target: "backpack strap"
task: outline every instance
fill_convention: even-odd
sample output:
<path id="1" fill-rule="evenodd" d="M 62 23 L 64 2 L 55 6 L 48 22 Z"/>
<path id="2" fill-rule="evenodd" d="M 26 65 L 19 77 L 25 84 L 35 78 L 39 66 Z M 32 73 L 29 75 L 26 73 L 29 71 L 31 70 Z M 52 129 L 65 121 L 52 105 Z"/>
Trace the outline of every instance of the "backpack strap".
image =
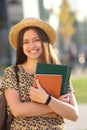
<path id="1" fill-rule="evenodd" d="M 16 76 L 18 87 L 19 85 L 19 81 L 18 70 L 19 70 L 18 66 L 14 66 L 14 68 Z"/>

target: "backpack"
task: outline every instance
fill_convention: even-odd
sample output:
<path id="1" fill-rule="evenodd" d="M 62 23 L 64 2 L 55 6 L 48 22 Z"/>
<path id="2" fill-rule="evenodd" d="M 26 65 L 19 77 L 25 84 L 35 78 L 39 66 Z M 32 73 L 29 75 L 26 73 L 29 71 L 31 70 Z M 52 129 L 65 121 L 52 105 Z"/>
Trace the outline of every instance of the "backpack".
<path id="1" fill-rule="evenodd" d="M 8 115 L 7 110 L 7 102 L 5 97 L 4 92 L 3 90 L 0 90 L 0 130 L 10 130 L 10 126 L 12 121 L 13 121 L 14 117 L 10 111 Z M 18 71 L 18 67 L 16 66 L 14 66 L 15 74 L 16 72 L 17 84 L 18 82 L 18 73 L 17 73 Z"/>

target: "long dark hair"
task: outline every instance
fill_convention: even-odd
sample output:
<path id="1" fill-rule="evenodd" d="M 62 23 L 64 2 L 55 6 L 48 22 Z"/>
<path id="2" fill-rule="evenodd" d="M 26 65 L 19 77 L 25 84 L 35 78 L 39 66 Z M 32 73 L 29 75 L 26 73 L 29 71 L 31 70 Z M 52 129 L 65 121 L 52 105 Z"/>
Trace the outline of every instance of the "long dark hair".
<path id="1" fill-rule="evenodd" d="M 35 30 L 40 38 L 42 46 L 43 52 L 41 56 L 40 57 L 40 61 L 38 62 L 50 63 L 54 63 L 54 60 L 56 64 L 56 61 L 54 57 L 53 59 L 53 55 L 51 51 L 52 49 L 53 48 L 49 46 L 52 46 L 50 45 L 50 41 L 48 37 L 44 31 L 37 27 L 28 27 L 26 28 L 25 28 L 19 32 L 19 34 L 17 40 L 18 44 L 17 42 L 17 48 L 16 61 L 16 65 L 21 64 L 27 61 L 27 56 L 24 54 L 23 49 L 23 37 L 24 33 L 30 29 L 31 29 Z"/>

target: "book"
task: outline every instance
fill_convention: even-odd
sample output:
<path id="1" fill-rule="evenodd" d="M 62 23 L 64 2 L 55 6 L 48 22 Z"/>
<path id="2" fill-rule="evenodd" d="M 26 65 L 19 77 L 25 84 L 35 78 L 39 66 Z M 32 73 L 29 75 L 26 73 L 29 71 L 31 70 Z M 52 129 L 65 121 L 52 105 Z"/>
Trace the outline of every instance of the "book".
<path id="1" fill-rule="evenodd" d="M 71 73 L 71 68 L 72 70 L 71 66 L 67 65 L 62 65 L 52 64 L 38 63 L 37 66 L 36 70 L 36 74 L 47 74 L 58 75 L 62 75 L 62 81 L 61 86 L 60 95 L 66 94 L 68 90 L 68 87 Z M 51 80 L 50 81 L 51 83 Z M 57 94 L 57 91 L 56 92 Z"/>
<path id="2" fill-rule="evenodd" d="M 34 87 L 38 88 L 37 87 L 36 82 L 35 83 L 36 79 L 39 79 L 40 84 L 45 91 L 49 94 L 56 98 L 58 98 L 60 95 L 61 86 L 62 82 L 62 75 L 58 75 L 48 74 L 35 74 L 34 83 Z"/>

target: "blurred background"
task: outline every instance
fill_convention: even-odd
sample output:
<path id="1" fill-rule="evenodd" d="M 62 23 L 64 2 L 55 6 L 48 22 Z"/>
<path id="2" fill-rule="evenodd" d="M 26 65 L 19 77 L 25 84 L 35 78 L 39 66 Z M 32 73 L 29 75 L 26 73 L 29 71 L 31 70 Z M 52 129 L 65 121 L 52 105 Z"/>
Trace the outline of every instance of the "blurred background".
<path id="1" fill-rule="evenodd" d="M 8 36 L 10 28 L 15 24 L 21 20 L 26 17 L 36 17 L 46 21 L 52 25 L 56 31 L 57 35 L 57 39 L 55 45 L 53 46 L 56 53 L 63 64 L 68 64 L 72 66 L 72 74 L 71 74 L 73 86 L 74 86 L 76 97 L 77 99 L 80 116 L 77 122 L 73 124 L 72 122 L 66 120 L 67 124 L 66 126 L 66 130 L 87 130 L 86 119 L 87 121 L 87 116 L 86 112 L 87 108 L 87 61 L 87 1 L 85 0 L 0 0 L 0 76 L 2 77 L 4 69 L 8 66 L 15 63 L 15 51 L 10 45 L 8 40 Z"/>

